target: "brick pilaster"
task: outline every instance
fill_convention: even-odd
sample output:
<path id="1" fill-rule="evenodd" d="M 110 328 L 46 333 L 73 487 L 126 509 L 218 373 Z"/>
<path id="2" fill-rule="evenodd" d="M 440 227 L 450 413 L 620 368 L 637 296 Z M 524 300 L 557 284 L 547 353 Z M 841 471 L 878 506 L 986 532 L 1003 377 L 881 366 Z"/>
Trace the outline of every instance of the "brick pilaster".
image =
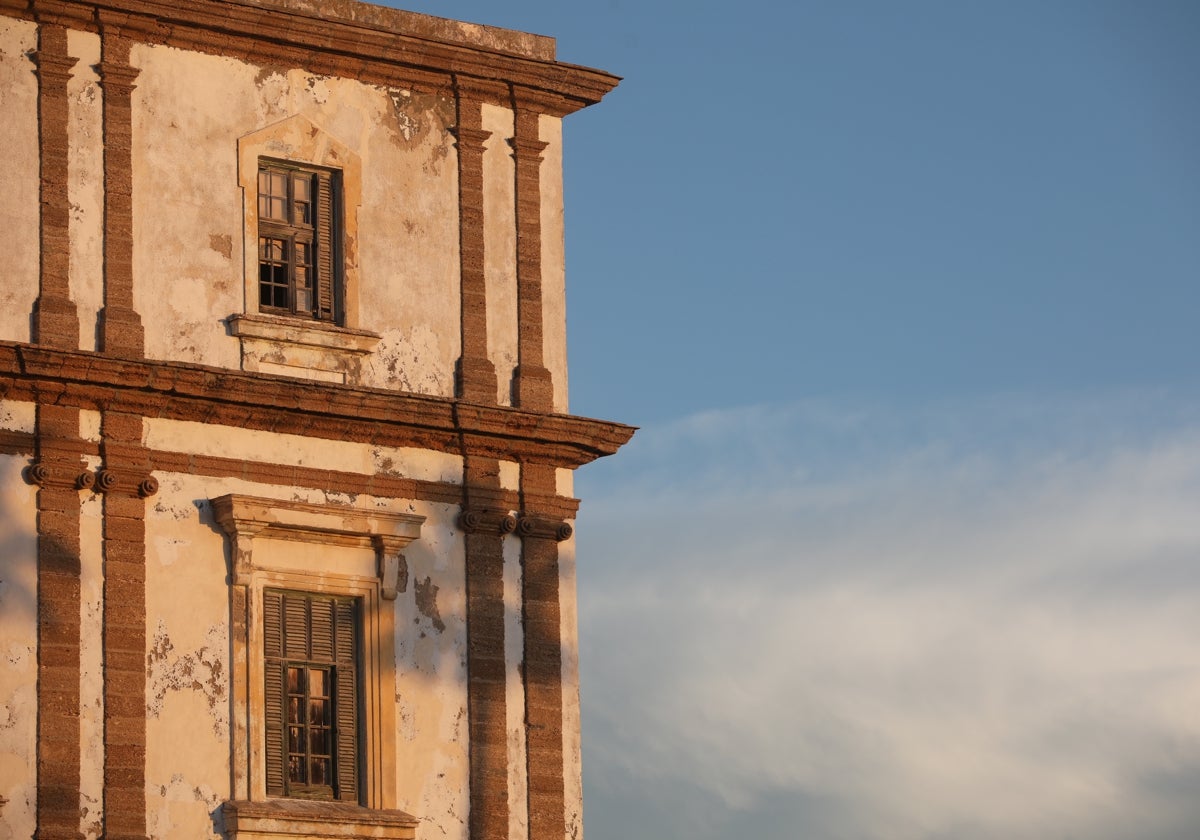
<path id="1" fill-rule="evenodd" d="M 102 352 L 127 358 L 141 358 L 144 354 L 144 328 L 133 302 L 132 126 L 132 93 L 139 70 L 129 65 L 130 41 L 116 33 L 102 17 L 101 30 L 102 59 L 98 69 L 103 96 L 104 166 L 104 306 L 100 316 L 100 347 Z"/>
<path id="2" fill-rule="evenodd" d="M 466 501 L 459 523 L 465 532 L 466 553 L 467 645 L 470 799 L 469 835 L 472 840 L 492 840 L 509 836 L 507 737 L 506 733 L 506 678 L 503 573 L 503 537 L 516 526 L 516 520 L 496 502 L 500 494 L 498 460 L 467 455 L 464 470 Z"/>
<path id="3" fill-rule="evenodd" d="M 555 469 L 550 466 L 524 463 L 521 470 L 523 510 L 515 532 L 522 538 L 522 609 L 524 636 L 524 669 L 529 828 L 529 840 L 560 840 L 566 833 L 564 778 L 562 660 L 559 553 L 558 542 L 571 536 L 571 525 L 555 517 L 541 514 L 537 509 L 537 499 L 553 496 L 555 491 Z"/>
<path id="4" fill-rule="evenodd" d="M 480 100 L 470 97 L 470 91 L 460 81 L 456 87 L 458 118 L 456 130 L 459 171 L 461 322 L 461 354 L 458 364 L 458 396 L 467 401 L 495 405 L 497 396 L 497 380 L 494 365 L 488 357 L 487 334 L 487 306 L 485 276 L 484 190 L 483 162 L 484 144 L 491 133 L 482 129 L 482 108 Z"/>
<path id="5" fill-rule="evenodd" d="M 146 733 L 145 710 L 146 607 L 145 584 L 145 498 L 158 488 L 149 474 L 149 456 L 142 446 L 142 418 L 138 415 L 106 411 L 101 422 L 103 467 L 96 475 L 96 489 L 103 493 L 104 619 L 104 827 L 106 840 L 146 840 L 145 760 Z"/>
<path id="6" fill-rule="evenodd" d="M 37 406 L 36 459 L 29 472 L 31 480 L 40 486 L 37 495 L 38 565 L 37 808 L 38 840 L 73 840 L 80 837 L 80 811 L 81 734 L 80 729 L 80 506 L 78 478 L 84 470 L 79 451 L 79 410 L 53 405 Z"/>
<path id="7" fill-rule="evenodd" d="M 517 251 L 518 337 L 518 364 L 514 380 L 514 400 L 516 405 L 527 410 L 550 412 L 553 406 L 553 387 L 550 371 L 544 366 L 542 281 L 541 272 L 541 201 L 540 170 L 542 154 L 547 144 L 539 139 L 539 113 L 523 104 L 518 97 L 515 107 L 514 136 L 511 140 L 515 165 Z"/>
<path id="8" fill-rule="evenodd" d="M 33 314 L 33 338 L 36 342 L 64 349 L 79 348 L 80 327 L 77 309 L 69 294 L 69 222 L 68 165 L 69 151 L 67 86 L 71 70 L 77 60 L 67 54 L 67 33 L 64 27 L 42 23 L 38 32 L 38 48 L 34 56 L 39 81 L 38 110 L 40 179 L 40 287 Z"/>

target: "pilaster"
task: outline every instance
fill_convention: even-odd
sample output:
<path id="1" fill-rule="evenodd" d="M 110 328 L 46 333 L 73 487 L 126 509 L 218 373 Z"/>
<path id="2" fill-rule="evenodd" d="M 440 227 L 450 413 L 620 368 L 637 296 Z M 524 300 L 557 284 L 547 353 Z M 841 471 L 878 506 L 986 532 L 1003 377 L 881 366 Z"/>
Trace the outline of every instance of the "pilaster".
<path id="1" fill-rule="evenodd" d="M 482 129 L 482 101 L 472 96 L 472 89 L 456 82 L 458 121 L 456 129 L 459 171 L 461 314 L 461 354 L 458 364 L 458 396 L 467 401 L 494 405 L 496 401 L 496 373 L 487 351 L 487 303 L 485 277 L 484 186 L 483 162 L 484 145 L 491 133 Z"/>
<path id="2" fill-rule="evenodd" d="M 69 258 L 70 250 L 68 178 L 69 154 L 67 83 L 77 60 L 67 54 L 67 31 L 63 26 L 41 23 L 38 33 L 38 48 L 32 57 L 36 65 L 38 78 L 38 117 L 40 172 L 40 287 L 33 313 L 33 338 L 35 342 L 63 349 L 79 348 L 80 327 L 77 308 L 69 293 Z"/>
<path id="3" fill-rule="evenodd" d="M 128 358 L 142 358 L 144 354 L 144 330 L 140 316 L 134 309 L 133 292 L 132 131 L 132 94 L 139 71 L 129 64 L 131 41 L 121 35 L 103 15 L 101 21 L 101 62 L 98 68 L 103 97 L 104 158 L 104 306 L 100 315 L 100 347 L 103 353 Z"/>
<path id="4" fill-rule="evenodd" d="M 517 249 L 518 323 L 518 364 L 513 383 L 514 404 L 529 410 L 547 412 L 553 409 L 553 386 L 550 372 L 544 365 L 544 348 L 541 261 L 541 202 L 540 169 L 543 152 L 548 144 L 539 139 L 539 113 L 519 96 L 514 96 L 514 135 L 510 142 L 515 163 Z"/>

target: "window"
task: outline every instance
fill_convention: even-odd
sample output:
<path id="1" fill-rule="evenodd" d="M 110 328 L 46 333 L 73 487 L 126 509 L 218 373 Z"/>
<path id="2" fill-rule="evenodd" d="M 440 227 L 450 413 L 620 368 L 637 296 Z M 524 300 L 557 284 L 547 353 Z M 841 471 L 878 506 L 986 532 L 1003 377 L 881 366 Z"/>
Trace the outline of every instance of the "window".
<path id="1" fill-rule="evenodd" d="M 358 669 L 359 607 L 356 599 L 268 589 L 263 592 L 263 618 L 267 795 L 358 802 L 358 756 L 361 737 L 358 728 Z"/>
<path id="2" fill-rule="evenodd" d="M 339 183 L 336 172 L 298 166 L 282 162 L 260 159 L 258 169 L 258 297 L 260 312 L 300 316 L 337 323 L 341 320 L 337 215 Z"/>
<path id="3" fill-rule="evenodd" d="M 407 582 L 403 548 L 420 535 L 423 516 L 380 508 L 366 509 L 229 494 L 211 500 L 214 521 L 229 535 L 231 642 L 231 798 L 221 808 L 229 840 L 261 840 L 265 837 L 370 837 L 412 840 L 418 820 L 396 808 L 395 599 Z"/>

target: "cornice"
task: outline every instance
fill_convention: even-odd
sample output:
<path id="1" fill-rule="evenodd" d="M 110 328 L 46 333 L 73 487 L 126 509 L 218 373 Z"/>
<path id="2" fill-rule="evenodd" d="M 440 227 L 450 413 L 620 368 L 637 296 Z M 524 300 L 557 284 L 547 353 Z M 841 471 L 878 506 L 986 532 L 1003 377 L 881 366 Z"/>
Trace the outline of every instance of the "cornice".
<path id="1" fill-rule="evenodd" d="M 574 468 L 616 451 L 631 438 L 636 428 L 622 424 L 567 415 L 537 413 L 514 408 L 473 404 L 444 398 L 286 378 L 263 374 L 170 362 L 120 359 L 84 351 L 68 351 L 0 341 L 0 397 L 47 402 L 94 410 L 114 410 L 154 417 L 189 420 L 322 438 L 394 446 L 410 446 Z"/>
<path id="2" fill-rule="evenodd" d="M 465 86 L 472 79 L 477 90 L 495 90 L 498 82 L 528 91 L 528 98 L 545 103 L 546 112 L 561 116 L 597 102 L 620 82 L 620 78 L 607 72 L 556 61 L 536 45 L 521 52 L 521 41 L 514 41 L 516 51 L 504 51 L 505 37 L 485 44 L 448 40 L 450 22 L 431 17 L 422 32 L 402 31 L 372 23 L 371 15 L 322 17 L 281 3 L 258 0 L 107 0 L 0 0 L 0 13 L 96 31 L 99 22 L 131 40 L 225 55 L 260 64 L 302 67 L 313 72 L 340 75 L 380 84 L 416 83 Z M 506 33 L 502 30 L 459 24 L 464 31 Z M 337 7 L 372 9 L 368 4 L 338 2 Z M 427 16 L 409 14 L 404 22 L 424 21 Z"/>

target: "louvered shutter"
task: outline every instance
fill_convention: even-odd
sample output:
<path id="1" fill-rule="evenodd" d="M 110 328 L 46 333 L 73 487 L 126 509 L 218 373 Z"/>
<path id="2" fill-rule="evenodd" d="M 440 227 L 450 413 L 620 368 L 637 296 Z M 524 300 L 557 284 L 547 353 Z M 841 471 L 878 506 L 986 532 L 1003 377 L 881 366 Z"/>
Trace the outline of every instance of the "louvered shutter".
<path id="1" fill-rule="evenodd" d="M 285 795 L 283 746 L 284 742 L 284 710 L 283 697 L 284 681 L 283 664 L 282 593 L 266 591 L 263 597 L 263 609 L 265 684 L 266 783 L 268 795 L 281 796 Z"/>
<path id="2" fill-rule="evenodd" d="M 335 302 L 335 214 L 334 187 L 330 173 L 318 172 L 316 176 L 317 191 L 316 226 L 316 317 L 321 320 L 336 321 Z"/>
<path id="3" fill-rule="evenodd" d="M 334 604 L 336 625 L 334 659 L 335 663 L 335 686 L 337 799 L 357 802 L 359 798 L 359 778 L 358 757 L 359 753 L 357 671 L 357 613 L 355 601 L 341 600 Z"/>

